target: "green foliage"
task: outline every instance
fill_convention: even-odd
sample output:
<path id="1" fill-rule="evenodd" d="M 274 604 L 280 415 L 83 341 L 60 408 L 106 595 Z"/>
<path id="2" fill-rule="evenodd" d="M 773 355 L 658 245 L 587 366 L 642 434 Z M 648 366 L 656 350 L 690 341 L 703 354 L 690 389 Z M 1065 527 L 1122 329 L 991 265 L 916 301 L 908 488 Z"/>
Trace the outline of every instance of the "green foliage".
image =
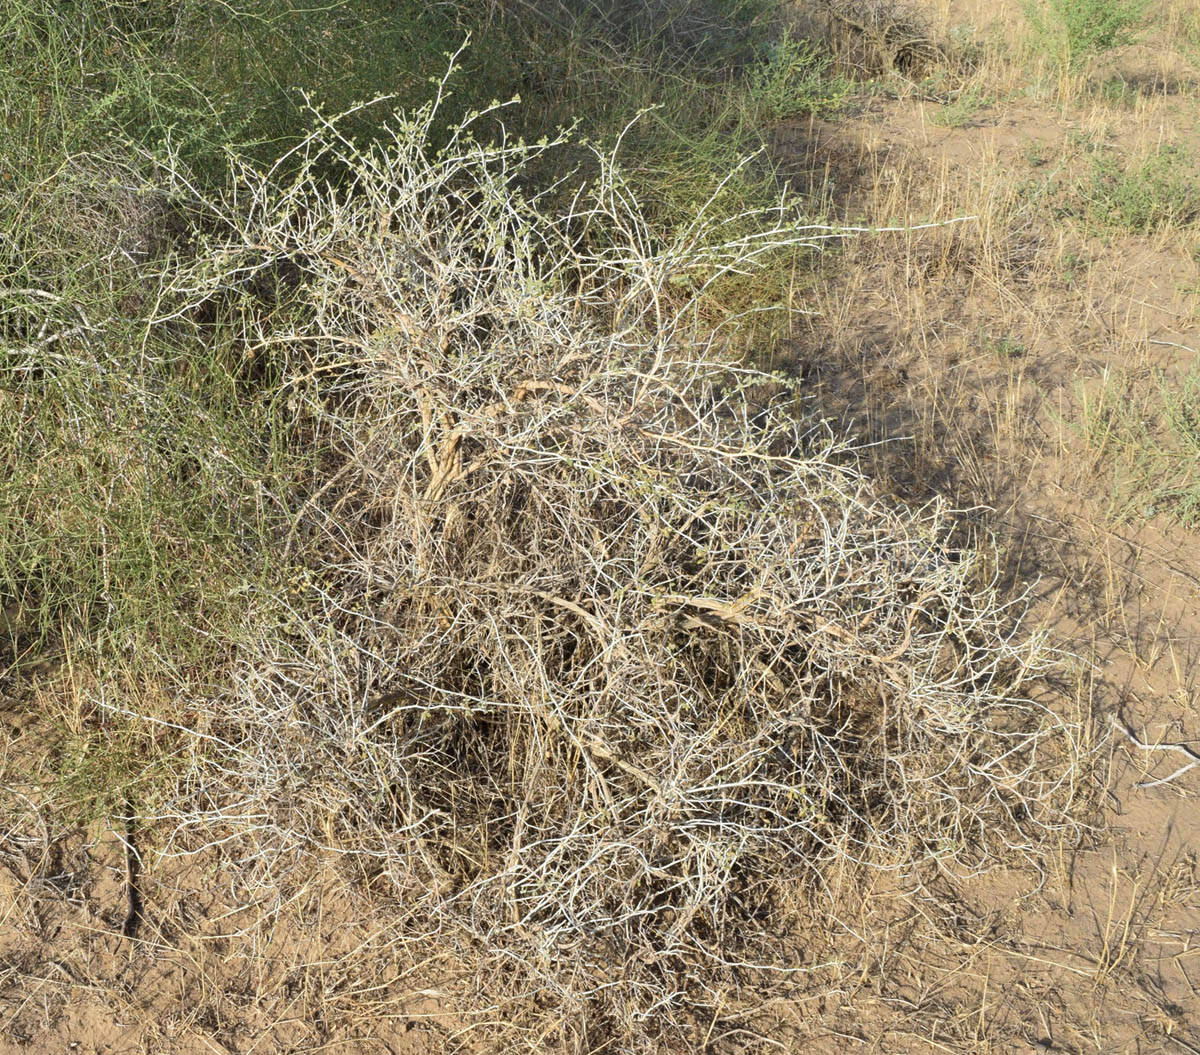
<path id="1" fill-rule="evenodd" d="M 1024 9 L 1039 47 L 1050 55 L 1063 73 L 1081 70 L 1096 56 L 1136 41 L 1138 31 L 1144 23 L 1148 0 L 1025 0 Z"/>
<path id="2" fill-rule="evenodd" d="M 828 113 L 840 109 L 850 89 L 850 84 L 846 79 L 831 73 L 832 59 L 828 52 L 811 41 L 795 39 L 786 33 L 761 54 L 758 62 L 752 67 L 749 78 L 749 96 L 758 103 L 772 120 L 781 120 L 802 115 Z"/>
<path id="3" fill-rule="evenodd" d="M 271 398 L 243 392 L 226 366 L 204 346 L 201 333 L 193 341 L 168 343 L 143 331 L 146 353 L 129 355 L 121 338 L 137 337 L 113 324 L 111 336 L 86 342 L 78 338 L 8 348 L 0 366 L 0 429 L 4 430 L 7 470 L 0 485 L 0 589 L 22 606 L 29 624 L 43 638 L 69 631 L 101 667 L 135 656 L 163 655 L 181 671 L 201 664 L 212 649 L 226 647 L 227 622 L 236 614 L 235 596 L 265 573 L 263 539 L 273 531 L 272 510 L 259 507 L 255 481 L 289 474 L 271 440 L 284 434 L 282 414 Z"/>
<path id="4" fill-rule="evenodd" d="M 1019 359 L 1027 355 L 1028 350 L 1024 342 L 1009 333 L 997 336 L 984 334 L 982 342 L 983 349 L 1002 360 Z"/>
<path id="5" fill-rule="evenodd" d="M 68 156 L 137 152 L 161 157 L 166 150 L 189 164 L 200 189 L 213 189 L 225 181 L 230 150 L 268 167 L 312 129 L 314 111 L 339 114 L 364 101 L 387 96 L 341 123 L 346 136 L 365 143 L 377 134 L 382 114 L 422 103 L 447 60 L 469 38 L 451 94 L 438 111 L 441 128 L 497 100 L 513 100 L 504 110 L 505 133 L 536 140 L 574 124 L 580 138 L 611 142 L 620 136 L 626 169 L 652 215 L 666 224 L 685 223 L 713 192 L 723 197 L 730 213 L 772 200 L 779 190 L 763 164 L 727 181 L 744 156 L 762 148 L 765 126 L 783 115 L 833 107 L 846 86 L 827 75 L 829 61 L 810 45 L 787 39 L 765 60 L 770 0 L 687 0 L 669 5 L 631 5 L 616 1 L 574 6 L 511 4 L 426 3 L 421 0 L 340 0 L 312 9 L 298 9 L 288 0 L 213 4 L 178 1 L 139 5 L 104 2 L 18 0 L 0 13 L 0 33 L 14 58 L 0 73 L 0 97 L 12 119 L 0 128 L 0 151 L 19 185 L 33 186 L 54 173 Z M 561 168 L 536 174 L 550 184 L 568 173 Z M 483 138 L 499 127 L 485 118 L 477 126 Z M 629 128 L 639 112 L 650 115 Z"/>
<path id="6" fill-rule="evenodd" d="M 1200 373 L 1195 370 L 1176 380 L 1159 371 L 1148 395 L 1142 393 L 1127 374 L 1106 372 L 1096 391 L 1080 390 L 1081 407 L 1080 428 L 1096 466 L 1110 473 L 1110 512 L 1117 520 L 1164 515 L 1191 529 L 1200 526 Z"/>
<path id="7" fill-rule="evenodd" d="M 1178 148 L 1165 147 L 1141 161 L 1123 165 L 1112 153 L 1095 153 L 1091 159 L 1089 176 L 1078 186 L 1085 218 L 1094 225 L 1145 234 L 1170 226 L 1190 226 L 1200 222 L 1200 178 L 1194 156 Z"/>
<path id="8" fill-rule="evenodd" d="M 0 33 L 13 58 L 0 73 L 0 92 L 8 113 L 25 115 L 25 125 L 17 125 L 17 138 L 38 143 L 43 151 L 76 152 L 119 141 L 155 154 L 169 148 L 211 186 L 224 178 L 226 149 L 233 148 L 267 164 L 311 130 L 311 103 L 338 112 L 357 102 L 386 94 L 398 105 L 415 105 L 427 95 L 429 79 L 444 69 L 444 53 L 460 45 L 465 33 L 452 6 L 408 0 L 336 0 L 331 4 L 299 9 L 287 0 L 234 4 L 75 2 L 56 4 L 43 0 L 18 0 L 0 14 Z M 448 114 L 460 114 L 517 89 L 520 70 L 501 32 L 494 32 L 471 50 L 469 74 Z M 369 135 L 376 115 L 366 110 L 347 133 Z"/>

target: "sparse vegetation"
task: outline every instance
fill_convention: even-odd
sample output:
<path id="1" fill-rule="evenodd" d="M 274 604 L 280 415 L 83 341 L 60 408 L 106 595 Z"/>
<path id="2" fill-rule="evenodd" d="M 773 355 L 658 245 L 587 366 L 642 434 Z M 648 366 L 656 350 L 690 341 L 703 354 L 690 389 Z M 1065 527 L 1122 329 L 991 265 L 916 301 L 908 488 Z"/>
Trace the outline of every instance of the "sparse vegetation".
<path id="1" fill-rule="evenodd" d="M 933 124 L 947 127 L 960 128 L 969 125 L 979 111 L 991 102 L 979 88 L 973 86 L 959 91 L 936 112 L 930 117 Z"/>
<path id="2" fill-rule="evenodd" d="M 1027 0 L 1024 9 L 1037 43 L 1055 62 L 1064 74 L 1078 71 L 1099 55 L 1134 43 L 1147 17 L 1147 0 Z"/>
<path id="3" fill-rule="evenodd" d="M 1107 481 L 1108 512 L 1115 518 L 1126 520 L 1166 516 L 1192 529 L 1200 523 L 1200 375 L 1194 371 L 1173 380 L 1158 372 L 1147 392 L 1126 374 L 1104 374 L 1094 392 L 1082 391 L 1080 397 L 1082 412 L 1082 432 L 1087 452 Z"/>
<path id="4" fill-rule="evenodd" d="M 1193 155 L 1178 148 L 1163 147 L 1141 160 L 1124 164 L 1111 152 L 1098 152 L 1092 156 L 1087 180 L 1080 187 L 1086 217 L 1091 223 L 1104 227 L 1115 227 L 1137 233 L 1150 234 L 1167 226 L 1190 227 L 1200 221 L 1200 175 Z"/>

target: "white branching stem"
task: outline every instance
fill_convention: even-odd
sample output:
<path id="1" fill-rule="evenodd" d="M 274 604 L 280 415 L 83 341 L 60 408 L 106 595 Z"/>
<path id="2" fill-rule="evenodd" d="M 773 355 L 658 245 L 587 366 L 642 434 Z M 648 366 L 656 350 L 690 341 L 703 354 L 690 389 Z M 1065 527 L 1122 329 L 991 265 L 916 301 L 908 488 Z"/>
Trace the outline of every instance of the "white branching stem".
<path id="1" fill-rule="evenodd" d="M 251 862 L 318 846 L 355 860 L 376 888 L 397 896 L 397 941 L 474 947 L 488 1001 L 533 994 L 546 1014 L 605 1022 L 610 1050 L 645 1050 L 688 1022 L 711 1023 L 737 992 L 771 993 L 829 965 L 799 964 L 781 941 L 798 906 L 858 869 L 969 875 L 1039 856 L 1047 838 L 1067 825 L 1075 754 L 1073 729 L 1034 699 L 1046 655 L 981 579 L 974 554 L 948 547 L 949 516 L 939 505 L 913 512 L 878 500 L 833 439 L 804 420 L 794 388 L 731 362 L 696 301 L 726 273 L 749 273 L 789 251 L 843 235 L 795 221 L 786 202 L 764 215 L 716 218 L 703 211 L 672 241 L 653 230 L 609 154 L 594 156 L 592 182 L 572 195 L 529 191 L 530 162 L 561 144 L 479 143 L 469 121 L 431 150 L 437 109 L 397 118 L 385 147 L 358 149 L 330 119 L 271 172 L 239 171 L 229 198 L 201 203 L 207 242 L 162 301 L 169 319 L 250 291 L 257 276 L 273 276 L 296 300 L 270 317 L 246 311 L 244 345 L 271 359 L 276 398 L 291 401 L 296 434 L 321 452 L 322 476 L 263 498 L 290 513 L 278 554 L 298 572 L 293 592 L 246 597 L 245 630 L 235 661 L 196 708 L 195 749 L 177 800 L 159 811 L 177 826 L 167 854 L 245 835 Z M 183 170 L 172 173 L 175 194 L 192 194 Z"/>
<path id="2" fill-rule="evenodd" d="M 1114 716 L 1112 720 L 1114 727 L 1123 733 L 1134 746 L 1145 752 L 1173 752 L 1182 754 L 1191 761 L 1165 777 L 1137 782 L 1136 788 L 1144 789 L 1164 785 L 1172 782 L 1200 764 L 1200 752 L 1185 744 L 1179 743 L 1152 744 L 1145 742 L 1135 735 L 1132 729 L 1118 718 Z"/>

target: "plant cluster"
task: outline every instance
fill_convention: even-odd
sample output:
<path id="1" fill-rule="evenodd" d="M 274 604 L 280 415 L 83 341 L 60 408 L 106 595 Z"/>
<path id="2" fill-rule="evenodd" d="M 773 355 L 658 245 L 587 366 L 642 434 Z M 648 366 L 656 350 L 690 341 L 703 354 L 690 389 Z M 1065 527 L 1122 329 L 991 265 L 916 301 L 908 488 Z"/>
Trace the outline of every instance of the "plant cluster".
<path id="1" fill-rule="evenodd" d="M 1146 17 L 1147 0 L 1026 0 L 1025 12 L 1038 46 L 1050 56 L 1064 74 L 1081 71 L 1094 57 L 1135 42 Z"/>
<path id="2" fill-rule="evenodd" d="M 1127 373 L 1105 371 L 1094 391 L 1080 387 L 1081 419 L 1079 429 L 1096 466 L 1109 480 L 1109 513 L 1117 519 L 1149 518 L 1161 514 L 1191 529 L 1200 523 L 1200 385 L 1200 374 L 1193 370 L 1175 379 L 1156 371 L 1152 390 L 1140 397 Z"/>
<path id="3" fill-rule="evenodd" d="M 814 42 L 793 38 L 788 31 L 771 47 L 761 61 L 752 67 L 749 76 L 749 97 L 763 107 L 772 120 L 781 120 L 807 114 L 825 114 L 836 111 L 843 103 L 851 86 L 847 80 L 831 75 L 832 58 L 827 51 Z"/>
<path id="4" fill-rule="evenodd" d="M 636 57 L 555 88 L 546 71 L 580 57 L 572 32 L 517 74 L 551 113 L 619 79 L 622 136 L 602 147 L 565 134 L 533 138 L 531 103 L 473 109 L 441 78 L 423 107 L 404 106 L 425 50 L 392 96 L 340 111 L 257 86 L 238 103 L 210 89 L 230 80 L 225 58 L 174 82 L 148 67 L 126 80 L 101 45 L 106 17 L 122 56 L 172 43 L 172 25 L 207 16 L 219 30 L 199 56 L 261 50 L 288 26 L 228 7 L 102 5 L 72 7 L 62 35 L 37 4 L 16 11 L 23 60 L 62 72 L 59 96 L 5 84 L 33 107 L 10 134 L 20 192 L 1 203 L 0 584 L 6 688 L 22 688 L 30 657 L 55 656 L 57 783 L 4 791 L 8 842 L 49 848 L 59 827 L 105 818 L 145 829 L 144 865 L 220 847 L 242 884 L 271 890 L 319 856 L 336 858 L 378 905 L 391 942 L 422 963 L 455 956 L 472 978 L 458 1009 L 496 1051 L 556 1037 L 565 1050 L 646 1051 L 733 1037 L 774 997 L 836 992 L 843 950 L 872 941 L 843 916 L 844 892 L 874 874 L 919 892 L 929 918 L 951 917 L 956 880 L 1043 859 L 1048 843 L 1074 830 L 1079 731 L 1046 704 L 1051 655 L 989 581 L 986 554 L 965 547 L 944 504 L 914 509 L 881 499 L 793 381 L 747 368 L 738 355 L 745 332 L 762 332 L 764 289 L 842 233 L 807 221 L 744 148 L 761 125 L 825 99 L 830 72 L 817 52 L 787 38 L 725 106 L 714 91 L 676 95 Z M 589 8 L 614 39 L 691 55 L 714 24 L 700 4 L 669 34 L 617 3 Z M 926 56 L 928 40 L 888 31 L 879 38 L 897 56 Z M 336 5 L 329 33 L 361 29 L 362 4 Z M 96 65 L 99 85 L 63 72 Z"/>
<path id="5" fill-rule="evenodd" d="M 1123 164 L 1117 156 L 1109 152 L 1098 152 L 1092 155 L 1089 175 L 1077 188 L 1083 200 L 1085 216 L 1092 224 L 1143 234 L 1152 233 L 1166 226 L 1187 227 L 1200 221 L 1200 182 L 1195 159 L 1190 153 L 1175 147 L 1163 147 L 1141 160 Z"/>
<path id="6" fill-rule="evenodd" d="M 194 199 L 210 230 L 196 262 L 171 274 L 165 301 L 193 313 L 285 268 L 295 273 L 296 302 L 277 324 L 246 312 L 241 339 L 270 357 L 274 389 L 324 463 L 320 479 L 296 490 L 265 486 L 264 503 L 287 511 L 288 530 L 266 544 L 296 571 L 293 591 L 248 593 L 237 647 L 218 682 L 188 700 L 189 774 L 160 815 L 174 820 L 163 853 L 192 851 L 215 832 L 255 832 L 250 866 L 272 876 L 282 855 L 317 850 L 342 855 L 396 900 L 399 941 L 473 949 L 483 998 L 581 1041 L 644 1051 L 719 1015 L 732 992 L 792 993 L 828 970 L 779 939 L 805 925 L 803 906 L 834 902 L 840 878 L 880 869 L 919 883 L 926 874 L 968 875 L 1038 856 L 1041 842 L 1064 825 L 1073 782 L 1072 730 L 1035 699 L 1047 656 L 980 579 L 974 554 L 949 547 L 946 510 L 910 511 L 881 502 L 775 380 L 738 366 L 697 313 L 704 282 L 758 266 L 780 248 L 832 234 L 795 221 L 786 203 L 756 218 L 757 233 L 702 211 L 670 240 L 657 238 L 608 155 L 595 157 L 598 177 L 562 210 L 521 188 L 526 165 L 557 145 L 483 144 L 463 125 L 434 159 L 423 149 L 437 112 L 433 105 L 390 126 L 390 142 L 358 149 L 330 119 L 273 173 L 241 169 L 228 199 Z M 348 176 L 334 189 L 319 176 L 333 160 Z M 173 194 L 191 194 L 184 170 L 175 170 Z M 706 275 L 698 290 L 672 280 Z"/>

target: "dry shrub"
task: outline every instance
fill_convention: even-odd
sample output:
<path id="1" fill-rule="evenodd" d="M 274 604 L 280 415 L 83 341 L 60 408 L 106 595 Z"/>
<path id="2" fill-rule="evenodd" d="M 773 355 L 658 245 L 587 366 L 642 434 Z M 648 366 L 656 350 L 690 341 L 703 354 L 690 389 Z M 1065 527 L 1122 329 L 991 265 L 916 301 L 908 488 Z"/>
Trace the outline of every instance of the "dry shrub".
<path id="1" fill-rule="evenodd" d="M 872 74 L 898 73 L 918 78 L 947 59 L 946 50 L 936 38 L 925 13 L 905 0 L 816 0 L 815 4 L 797 5 L 797 17 L 814 35 L 831 41 L 843 61 Z"/>
<path id="2" fill-rule="evenodd" d="M 765 404 L 746 398 L 769 380 L 727 359 L 724 330 L 701 324 L 697 306 L 723 275 L 771 264 L 773 252 L 829 236 L 789 218 L 789 208 L 720 223 L 703 213 L 671 239 L 649 229 L 610 155 L 597 156 L 598 179 L 571 197 L 523 190 L 529 160 L 557 144 L 478 143 L 466 123 L 431 157 L 434 106 L 395 121 L 387 148 L 357 149 L 330 120 L 274 172 L 240 171 L 230 199 L 208 203 L 210 238 L 196 266 L 178 275 L 173 295 L 192 307 L 288 263 L 303 300 L 243 335 L 266 356 L 326 471 L 306 489 L 269 496 L 292 511 L 279 558 L 304 569 L 289 596 L 247 598 L 247 630 L 233 671 L 197 705 L 194 771 L 167 815 L 178 821 L 166 853 L 237 835 L 267 876 L 315 847 L 345 855 L 395 907 L 397 940 L 470 963 L 493 1047 L 526 1044 L 556 1028 L 575 1049 L 647 1050 L 803 984 L 817 967 L 789 944 L 799 909 L 865 869 L 957 876 L 1038 859 L 1072 795 L 1074 730 L 1034 700 L 1046 655 L 984 584 L 975 554 L 947 547 L 948 513 L 938 505 L 915 511 L 879 500 L 827 433 L 804 423 L 790 392 Z"/>

